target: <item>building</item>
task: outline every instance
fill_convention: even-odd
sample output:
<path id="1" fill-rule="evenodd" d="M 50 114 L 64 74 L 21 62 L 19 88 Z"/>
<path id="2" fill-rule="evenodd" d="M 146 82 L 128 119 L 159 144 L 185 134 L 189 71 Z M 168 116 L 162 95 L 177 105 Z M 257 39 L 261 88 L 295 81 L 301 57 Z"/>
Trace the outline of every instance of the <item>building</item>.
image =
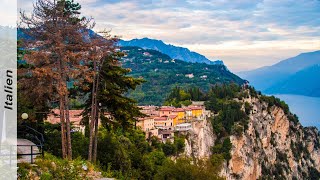
<path id="1" fill-rule="evenodd" d="M 149 105 L 151 106 L 137 106 L 142 109 L 139 111 L 149 116 L 159 116 L 159 111 L 157 110 L 158 108 L 159 107 L 155 106 Z"/>
<path id="2" fill-rule="evenodd" d="M 162 140 L 164 142 L 169 141 L 167 140 L 172 140 L 174 136 L 174 132 L 173 128 L 172 130 L 163 129 L 165 130 L 160 129 L 158 134 L 158 138 Z"/>
<path id="3" fill-rule="evenodd" d="M 187 131 L 192 130 L 192 125 L 189 123 L 184 123 L 177 125 L 175 128 L 176 131 Z"/>
<path id="4" fill-rule="evenodd" d="M 154 130 L 154 118 L 150 117 L 145 117 L 143 118 L 138 118 L 137 123 L 136 121 L 136 126 L 141 128 L 144 132 L 148 132 L 152 130 L 153 128 Z"/>
<path id="5" fill-rule="evenodd" d="M 137 122 L 137 126 L 140 126 L 143 131 L 146 132 L 146 139 L 152 136 L 156 136 L 164 142 L 168 140 L 172 140 L 174 135 L 174 131 L 187 131 L 192 130 L 192 125 L 190 124 L 192 121 L 205 120 L 205 118 L 210 116 L 212 112 L 205 110 L 204 101 L 193 101 L 191 106 L 181 108 L 177 108 L 170 106 L 164 106 L 160 107 L 154 106 L 140 106 L 141 112 L 151 117 L 142 118 Z M 152 122 L 152 118 L 153 120 L 153 125 Z"/>
<path id="6" fill-rule="evenodd" d="M 152 55 L 148 52 L 144 52 L 143 55 L 146 56 L 151 57 Z"/>
<path id="7" fill-rule="evenodd" d="M 174 125 L 179 124 L 186 122 L 186 116 L 185 109 L 181 108 L 177 108 L 173 110 L 173 114 L 178 116 L 177 119 L 178 117 L 178 122 Z"/>
<path id="8" fill-rule="evenodd" d="M 192 120 L 192 112 L 191 108 L 186 107 L 184 108 L 186 116 L 186 121 L 188 121 Z"/>
<path id="9" fill-rule="evenodd" d="M 207 79 L 207 75 L 204 75 L 199 77 L 202 79 L 205 80 Z"/>
<path id="10" fill-rule="evenodd" d="M 81 121 L 82 119 L 82 115 L 80 114 L 84 111 L 82 110 L 69 110 L 69 114 L 70 120 L 72 126 L 72 130 L 70 131 L 76 132 L 74 131 L 80 132 L 84 134 L 85 132 L 85 125 L 82 125 Z M 46 120 L 44 121 L 47 122 L 48 122 L 52 124 L 56 124 L 60 123 L 60 110 L 58 109 L 53 109 L 48 115 Z"/>
<path id="11" fill-rule="evenodd" d="M 155 117 L 154 120 L 154 125 L 156 128 L 163 129 L 172 129 L 173 127 L 173 119 L 168 118 L 168 116 L 163 116 L 161 117 Z"/>
<path id="12" fill-rule="evenodd" d="M 191 78 L 190 79 L 194 77 L 193 73 L 189 74 L 186 74 L 185 77 Z"/>
<path id="13" fill-rule="evenodd" d="M 177 126 L 175 125 L 179 124 L 178 115 L 172 115 L 168 116 L 168 119 L 173 122 L 173 125 L 171 126 Z"/>
<path id="14" fill-rule="evenodd" d="M 160 117 L 165 116 L 169 117 L 167 116 L 172 115 L 172 111 L 174 110 L 174 107 L 169 106 L 165 107 L 166 106 L 162 107 L 159 109 L 159 113 Z"/>
<path id="15" fill-rule="evenodd" d="M 198 119 L 203 117 L 203 108 L 198 106 L 189 106 L 189 107 L 192 111 L 192 117 Z"/>

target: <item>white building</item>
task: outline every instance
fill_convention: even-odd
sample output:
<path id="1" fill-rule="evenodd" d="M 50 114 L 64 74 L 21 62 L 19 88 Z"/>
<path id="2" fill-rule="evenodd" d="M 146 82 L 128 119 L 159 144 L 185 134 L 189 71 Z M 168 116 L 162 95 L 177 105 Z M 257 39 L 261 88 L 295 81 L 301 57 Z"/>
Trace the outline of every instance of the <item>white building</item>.
<path id="1" fill-rule="evenodd" d="M 186 74 L 185 77 L 192 78 L 194 77 L 193 73 L 189 74 Z"/>
<path id="2" fill-rule="evenodd" d="M 175 130 L 178 131 L 185 131 L 192 130 L 192 125 L 189 123 L 184 123 L 176 125 Z"/>

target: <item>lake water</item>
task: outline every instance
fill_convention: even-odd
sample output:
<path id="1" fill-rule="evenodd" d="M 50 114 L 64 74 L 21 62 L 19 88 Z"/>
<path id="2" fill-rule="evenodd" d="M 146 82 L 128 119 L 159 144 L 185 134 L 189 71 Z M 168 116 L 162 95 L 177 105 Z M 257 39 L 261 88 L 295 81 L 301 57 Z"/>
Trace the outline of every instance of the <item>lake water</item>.
<path id="1" fill-rule="evenodd" d="M 289 106 L 290 111 L 298 116 L 299 118 L 300 123 L 304 126 L 316 126 L 320 131 L 320 98 L 296 95 L 284 94 L 277 94 L 273 95 L 275 96 L 286 102 Z"/>

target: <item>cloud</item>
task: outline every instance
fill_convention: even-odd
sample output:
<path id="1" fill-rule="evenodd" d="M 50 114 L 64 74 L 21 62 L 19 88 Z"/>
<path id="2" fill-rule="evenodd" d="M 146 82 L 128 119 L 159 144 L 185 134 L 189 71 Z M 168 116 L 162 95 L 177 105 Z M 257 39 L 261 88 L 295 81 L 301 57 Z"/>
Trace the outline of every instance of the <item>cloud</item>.
<path id="1" fill-rule="evenodd" d="M 113 34 L 119 35 L 124 39 L 141 38 L 146 37 L 160 39 L 167 43 L 178 45 L 183 45 L 191 49 L 199 52 L 212 59 L 221 59 L 233 68 L 239 69 L 236 64 L 241 64 L 246 66 L 238 66 L 244 69 L 251 69 L 261 65 L 270 64 L 286 55 L 291 55 L 295 52 L 310 51 L 319 49 L 320 31 L 320 1 L 316 0 L 258 0 L 254 1 L 250 0 L 239 0 L 235 1 L 227 0 L 78 0 L 82 6 L 82 15 L 94 17 L 97 24 L 94 30 L 111 29 Z M 33 0 L 23 0 L 25 7 L 30 8 L 28 4 Z"/>

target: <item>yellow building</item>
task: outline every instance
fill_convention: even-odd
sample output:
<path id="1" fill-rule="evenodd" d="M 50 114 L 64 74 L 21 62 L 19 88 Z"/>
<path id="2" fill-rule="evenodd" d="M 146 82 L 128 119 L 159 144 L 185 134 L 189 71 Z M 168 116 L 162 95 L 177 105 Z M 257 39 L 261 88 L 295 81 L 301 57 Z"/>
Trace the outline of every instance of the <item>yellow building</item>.
<path id="1" fill-rule="evenodd" d="M 202 107 L 198 107 L 194 106 L 195 107 L 189 107 L 192 111 L 192 117 L 195 118 L 201 118 L 203 114 L 203 108 Z"/>
<path id="2" fill-rule="evenodd" d="M 178 116 L 178 118 L 179 120 L 184 119 L 185 119 L 186 113 L 185 115 L 185 110 L 182 108 L 177 108 L 173 110 L 173 114 Z"/>
<path id="3" fill-rule="evenodd" d="M 173 122 L 173 126 L 177 126 L 175 125 L 179 124 L 179 122 L 178 115 L 171 115 L 167 118 L 169 119 Z"/>

